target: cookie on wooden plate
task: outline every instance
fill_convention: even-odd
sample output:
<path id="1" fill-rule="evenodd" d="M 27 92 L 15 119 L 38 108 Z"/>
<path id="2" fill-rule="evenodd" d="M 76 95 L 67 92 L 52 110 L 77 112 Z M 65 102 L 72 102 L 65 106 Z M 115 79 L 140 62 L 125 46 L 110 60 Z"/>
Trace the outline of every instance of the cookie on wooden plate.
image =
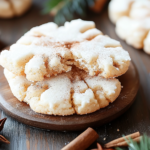
<path id="1" fill-rule="evenodd" d="M 18 100 L 28 103 L 30 105 L 31 109 L 38 113 L 46 114 L 61 115 L 69 115 L 77 113 L 81 115 L 91 113 L 96 111 L 107 106 L 115 100 L 119 96 L 121 89 L 121 85 L 118 79 L 106 79 L 98 76 L 90 77 L 86 72 L 79 69 L 74 66 L 71 71 L 67 73 L 63 73 L 54 77 L 46 78 L 40 82 L 31 82 L 27 80 L 25 76 L 17 76 L 5 69 L 4 72 L 5 76 L 7 79 L 13 94 Z"/>

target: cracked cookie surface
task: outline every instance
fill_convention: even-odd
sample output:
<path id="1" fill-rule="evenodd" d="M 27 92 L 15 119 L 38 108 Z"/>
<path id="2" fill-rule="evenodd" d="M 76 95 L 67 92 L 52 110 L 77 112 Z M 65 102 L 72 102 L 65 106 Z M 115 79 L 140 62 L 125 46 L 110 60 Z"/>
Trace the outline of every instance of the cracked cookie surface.
<path id="1" fill-rule="evenodd" d="M 5 68 L 17 75 L 26 75 L 26 78 L 30 81 L 43 81 L 44 78 L 54 76 L 71 70 L 73 64 L 80 68 L 84 70 L 92 76 L 98 75 L 107 78 L 111 78 L 119 76 L 125 73 L 128 69 L 130 62 L 130 57 L 127 51 L 123 49 L 118 41 L 112 39 L 107 36 L 102 35 L 102 32 L 95 28 L 94 22 L 90 21 L 85 21 L 78 19 L 80 20 L 74 20 L 70 22 L 65 23 L 65 25 L 61 27 L 57 27 L 57 25 L 53 23 L 48 23 L 32 29 L 28 32 L 15 44 L 10 47 L 10 51 L 6 50 L 3 51 L 0 56 L 0 64 Z"/>
<path id="2" fill-rule="evenodd" d="M 79 69 L 73 66 L 72 70 L 67 73 L 63 73 L 54 77 L 46 78 L 42 81 L 38 82 L 31 82 L 27 80 L 25 76 L 17 76 L 5 69 L 4 72 L 5 76 L 7 79 L 12 92 L 15 97 L 19 100 L 27 103 L 30 105 L 31 109 L 38 113 L 46 114 L 61 115 L 71 115 L 76 113 L 81 115 L 91 113 L 96 111 L 107 106 L 115 100 L 119 96 L 121 89 L 121 85 L 118 79 L 107 79 L 97 76 L 93 77 L 89 76 L 86 72 Z"/>
<path id="3" fill-rule="evenodd" d="M 116 100 L 121 91 L 121 83 L 115 77 L 122 75 L 127 71 L 131 60 L 128 52 L 124 50 L 119 42 L 109 37 L 102 34 L 102 32 L 95 28 L 94 22 L 90 21 L 85 21 L 78 19 L 70 22 L 66 22 L 64 26 L 59 27 L 54 23 L 49 23 L 33 28 L 29 31 L 7 50 L 2 51 L 0 55 L 0 63 L 4 68 L 4 74 L 8 82 L 13 95 L 20 101 L 29 104 L 30 108 L 37 113 L 53 115 L 68 115 L 77 114 L 81 115 L 91 113 L 107 106 Z"/>

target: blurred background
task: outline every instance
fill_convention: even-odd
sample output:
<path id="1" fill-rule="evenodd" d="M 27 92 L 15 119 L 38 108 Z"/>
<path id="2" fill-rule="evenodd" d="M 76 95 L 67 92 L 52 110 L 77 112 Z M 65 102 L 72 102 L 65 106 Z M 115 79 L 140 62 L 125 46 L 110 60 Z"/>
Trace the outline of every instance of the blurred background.
<path id="1" fill-rule="evenodd" d="M 26 32 L 30 29 L 35 26 L 41 25 L 41 24 L 53 21 L 59 25 L 63 25 L 66 20 L 70 21 L 70 20 L 78 18 L 80 18 L 88 20 L 92 20 L 92 17 L 99 14 L 103 9 L 104 6 L 106 6 L 106 2 L 108 2 L 108 0 L 12 0 L 8 1 L 4 0 L 0 0 L 0 47 L 1 49 L 6 46 L 14 43 Z"/>

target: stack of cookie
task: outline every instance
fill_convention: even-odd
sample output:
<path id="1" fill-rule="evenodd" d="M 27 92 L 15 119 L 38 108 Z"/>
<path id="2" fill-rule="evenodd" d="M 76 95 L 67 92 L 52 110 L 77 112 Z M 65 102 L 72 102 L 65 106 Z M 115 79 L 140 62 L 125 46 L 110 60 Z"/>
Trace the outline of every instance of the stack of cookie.
<path id="1" fill-rule="evenodd" d="M 127 71 L 130 63 L 130 57 L 127 51 L 122 48 L 119 42 L 103 35 L 102 32 L 95 28 L 94 22 L 90 21 L 85 21 L 78 19 L 70 22 L 66 22 L 64 26 L 59 27 L 54 23 L 49 23 L 33 28 L 22 37 L 14 44 L 11 46 L 9 51 L 7 50 L 2 51 L 0 57 L 0 64 L 5 68 L 4 73 L 13 94 L 18 100 L 25 102 L 30 105 L 31 109 L 36 112 L 44 114 L 63 115 L 82 114 L 86 114 L 94 112 L 109 105 L 111 103 L 119 96 L 121 89 L 121 83 L 115 77 L 122 75 Z"/>
<path id="2" fill-rule="evenodd" d="M 116 24 L 116 32 L 119 37 L 124 40 L 130 45 L 138 49 L 142 49 L 148 54 L 150 54 L 150 0 L 111 0 L 110 4 L 109 5 L 109 17 L 112 22 Z"/>

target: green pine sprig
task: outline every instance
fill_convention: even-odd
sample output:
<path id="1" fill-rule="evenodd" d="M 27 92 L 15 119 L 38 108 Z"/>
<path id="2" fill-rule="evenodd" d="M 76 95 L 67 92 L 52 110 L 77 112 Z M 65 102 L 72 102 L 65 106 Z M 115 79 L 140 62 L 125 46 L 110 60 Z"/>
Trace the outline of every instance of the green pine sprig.
<path id="1" fill-rule="evenodd" d="M 47 1 L 44 5 L 43 13 L 50 13 L 50 12 L 55 14 L 54 22 L 55 22 L 60 25 L 64 23 L 64 22 L 68 20 L 68 21 L 72 20 L 75 16 L 85 17 L 86 15 L 87 9 L 88 7 L 92 7 L 94 5 L 95 1 L 96 0 L 47 0 Z"/>
<path id="2" fill-rule="evenodd" d="M 129 140 L 125 139 L 128 144 L 128 149 L 131 150 L 150 150 L 150 137 L 149 137 L 145 134 L 144 134 L 141 139 L 139 143 L 136 142 L 132 140 L 134 139 L 129 138 Z M 116 148 L 116 150 L 122 150 L 124 149 L 119 148 Z"/>

